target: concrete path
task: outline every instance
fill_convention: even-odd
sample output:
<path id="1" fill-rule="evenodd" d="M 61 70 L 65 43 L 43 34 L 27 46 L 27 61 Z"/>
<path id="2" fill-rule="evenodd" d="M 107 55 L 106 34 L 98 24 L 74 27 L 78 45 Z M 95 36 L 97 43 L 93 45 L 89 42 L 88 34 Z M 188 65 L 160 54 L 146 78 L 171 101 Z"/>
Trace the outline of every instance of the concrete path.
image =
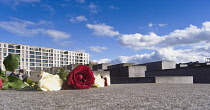
<path id="1" fill-rule="evenodd" d="M 27 90 L 23 91 L 17 90 L 8 90 L 0 91 L 0 110 L 173 110 L 190 110 L 194 109 L 199 110 L 210 110 L 210 84 L 185 84 L 181 85 L 175 84 L 114 84 L 110 86 L 102 88 L 93 88 L 85 90 L 64 90 L 52 92 L 34 91 Z"/>

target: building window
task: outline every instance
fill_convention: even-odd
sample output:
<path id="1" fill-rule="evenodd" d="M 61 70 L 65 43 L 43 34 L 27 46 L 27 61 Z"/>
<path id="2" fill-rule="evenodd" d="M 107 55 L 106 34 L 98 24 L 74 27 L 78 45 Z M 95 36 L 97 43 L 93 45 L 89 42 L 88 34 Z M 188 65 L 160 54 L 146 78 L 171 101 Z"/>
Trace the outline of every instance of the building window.
<path id="1" fill-rule="evenodd" d="M 36 52 L 36 55 L 41 55 L 41 52 Z"/>
<path id="2" fill-rule="evenodd" d="M 41 56 L 37 56 L 35 57 L 41 59 Z"/>
<path id="3" fill-rule="evenodd" d="M 36 63 L 36 66 L 41 66 L 41 64 L 40 63 Z"/>
<path id="4" fill-rule="evenodd" d="M 35 68 L 41 70 L 41 67 L 37 67 Z"/>
<path id="5" fill-rule="evenodd" d="M 43 55 L 43 59 L 48 59 L 48 57 L 44 56 Z"/>
<path id="6" fill-rule="evenodd" d="M 14 48 L 14 46 L 10 45 L 8 45 L 8 48 Z"/>
<path id="7" fill-rule="evenodd" d="M 36 60 L 36 62 L 41 62 L 41 60 Z"/>
<path id="8" fill-rule="evenodd" d="M 20 46 L 16 46 L 16 49 L 20 49 Z"/>
<path id="9" fill-rule="evenodd" d="M 47 56 L 48 54 L 49 53 L 44 53 L 42 54 Z"/>
<path id="10" fill-rule="evenodd" d="M 30 59 L 30 62 L 34 62 L 34 59 Z"/>
<path id="11" fill-rule="evenodd" d="M 30 69 L 35 69 L 35 67 L 30 67 Z"/>
<path id="12" fill-rule="evenodd" d="M 34 58 L 34 55 L 30 55 L 30 58 Z"/>
<path id="13" fill-rule="evenodd" d="M 34 52 L 32 51 L 30 51 L 30 54 L 34 54 Z"/>
<path id="14" fill-rule="evenodd" d="M 12 49 L 8 49 L 9 52 L 14 52 L 16 50 Z"/>
<path id="15" fill-rule="evenodd" d="M 44 63 L 48 63 L 48 61 L 46 60 L 41 61 Z"/>
<path id="16" fill-rule="evenodd" d="M 16 50 L 16 53 L 20 53 L 20 50 Z"/>
<path id="17" fill-rule="evenodd" d="M 30 63 L 30 66 L 34 66 L 34 63 Z"/>

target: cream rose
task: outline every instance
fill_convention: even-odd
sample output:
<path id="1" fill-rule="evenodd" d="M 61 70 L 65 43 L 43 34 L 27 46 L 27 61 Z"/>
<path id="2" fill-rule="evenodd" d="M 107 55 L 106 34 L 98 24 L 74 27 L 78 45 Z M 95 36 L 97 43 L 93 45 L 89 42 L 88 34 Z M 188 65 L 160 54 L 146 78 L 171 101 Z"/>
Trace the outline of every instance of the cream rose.
<path id="1" fill-rule="evenodd" d="M 44 72 L 43 71 L 42 77 L 39 81 L 39 85 L 38 83 L 39 88 L 43 91 L 57 91 L 61 89 L 63 81 L 62 81 L 58 75 L 48 74 L 50 73 Z"/>
<path id="2" fill-rule="evenodd" d="M 94 79 L 94 84 L 91 86 L 96 87 L 104 87 L 105 86 L 104 83 L 105 85 L 105 80 L 102 78 L 100 74 L 96 75 L 94 75 L 95 81 Z"/>

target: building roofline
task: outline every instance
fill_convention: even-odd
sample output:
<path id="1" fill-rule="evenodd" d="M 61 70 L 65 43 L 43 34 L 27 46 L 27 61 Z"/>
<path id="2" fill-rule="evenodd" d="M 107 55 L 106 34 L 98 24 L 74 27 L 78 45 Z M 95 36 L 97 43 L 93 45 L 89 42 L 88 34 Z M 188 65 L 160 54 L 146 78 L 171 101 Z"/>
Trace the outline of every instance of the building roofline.
<path id="1" fill-rule="evenodd" d="M 28 46 L 40 48 L 52 49 L 56 50 L 69 51 L 71 50 L 65 50 L 52 48 L 42 47 L 34 46 L 21 44 L 12 43 L 4 42 L 0 42 L 1 43 L 5 43 L 19 45 Z M 80 53 L 84 53 L 86 52 L 82 52 L 70 51 L 73 52 Z M 88 54 L 90 53 L 85 53 Z"/>

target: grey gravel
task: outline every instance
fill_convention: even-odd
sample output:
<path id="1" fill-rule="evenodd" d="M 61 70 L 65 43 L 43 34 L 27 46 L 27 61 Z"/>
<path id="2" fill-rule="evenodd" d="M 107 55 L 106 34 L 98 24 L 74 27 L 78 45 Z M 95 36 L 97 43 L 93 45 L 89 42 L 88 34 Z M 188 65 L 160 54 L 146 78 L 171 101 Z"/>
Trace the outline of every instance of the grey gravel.
<path id="1" fill-rule="evenodd" d="M 111 86 L 102 88 L 93 88 L 82 90 L 65 90 L 49 92 L 30 90 L 4 90 L 0 91 L 0 110 L 61 110 L 106 110 L 165 110 L 210 110 L 210 85 L 208 84 L 147 84 L 112 84 Z"/>

